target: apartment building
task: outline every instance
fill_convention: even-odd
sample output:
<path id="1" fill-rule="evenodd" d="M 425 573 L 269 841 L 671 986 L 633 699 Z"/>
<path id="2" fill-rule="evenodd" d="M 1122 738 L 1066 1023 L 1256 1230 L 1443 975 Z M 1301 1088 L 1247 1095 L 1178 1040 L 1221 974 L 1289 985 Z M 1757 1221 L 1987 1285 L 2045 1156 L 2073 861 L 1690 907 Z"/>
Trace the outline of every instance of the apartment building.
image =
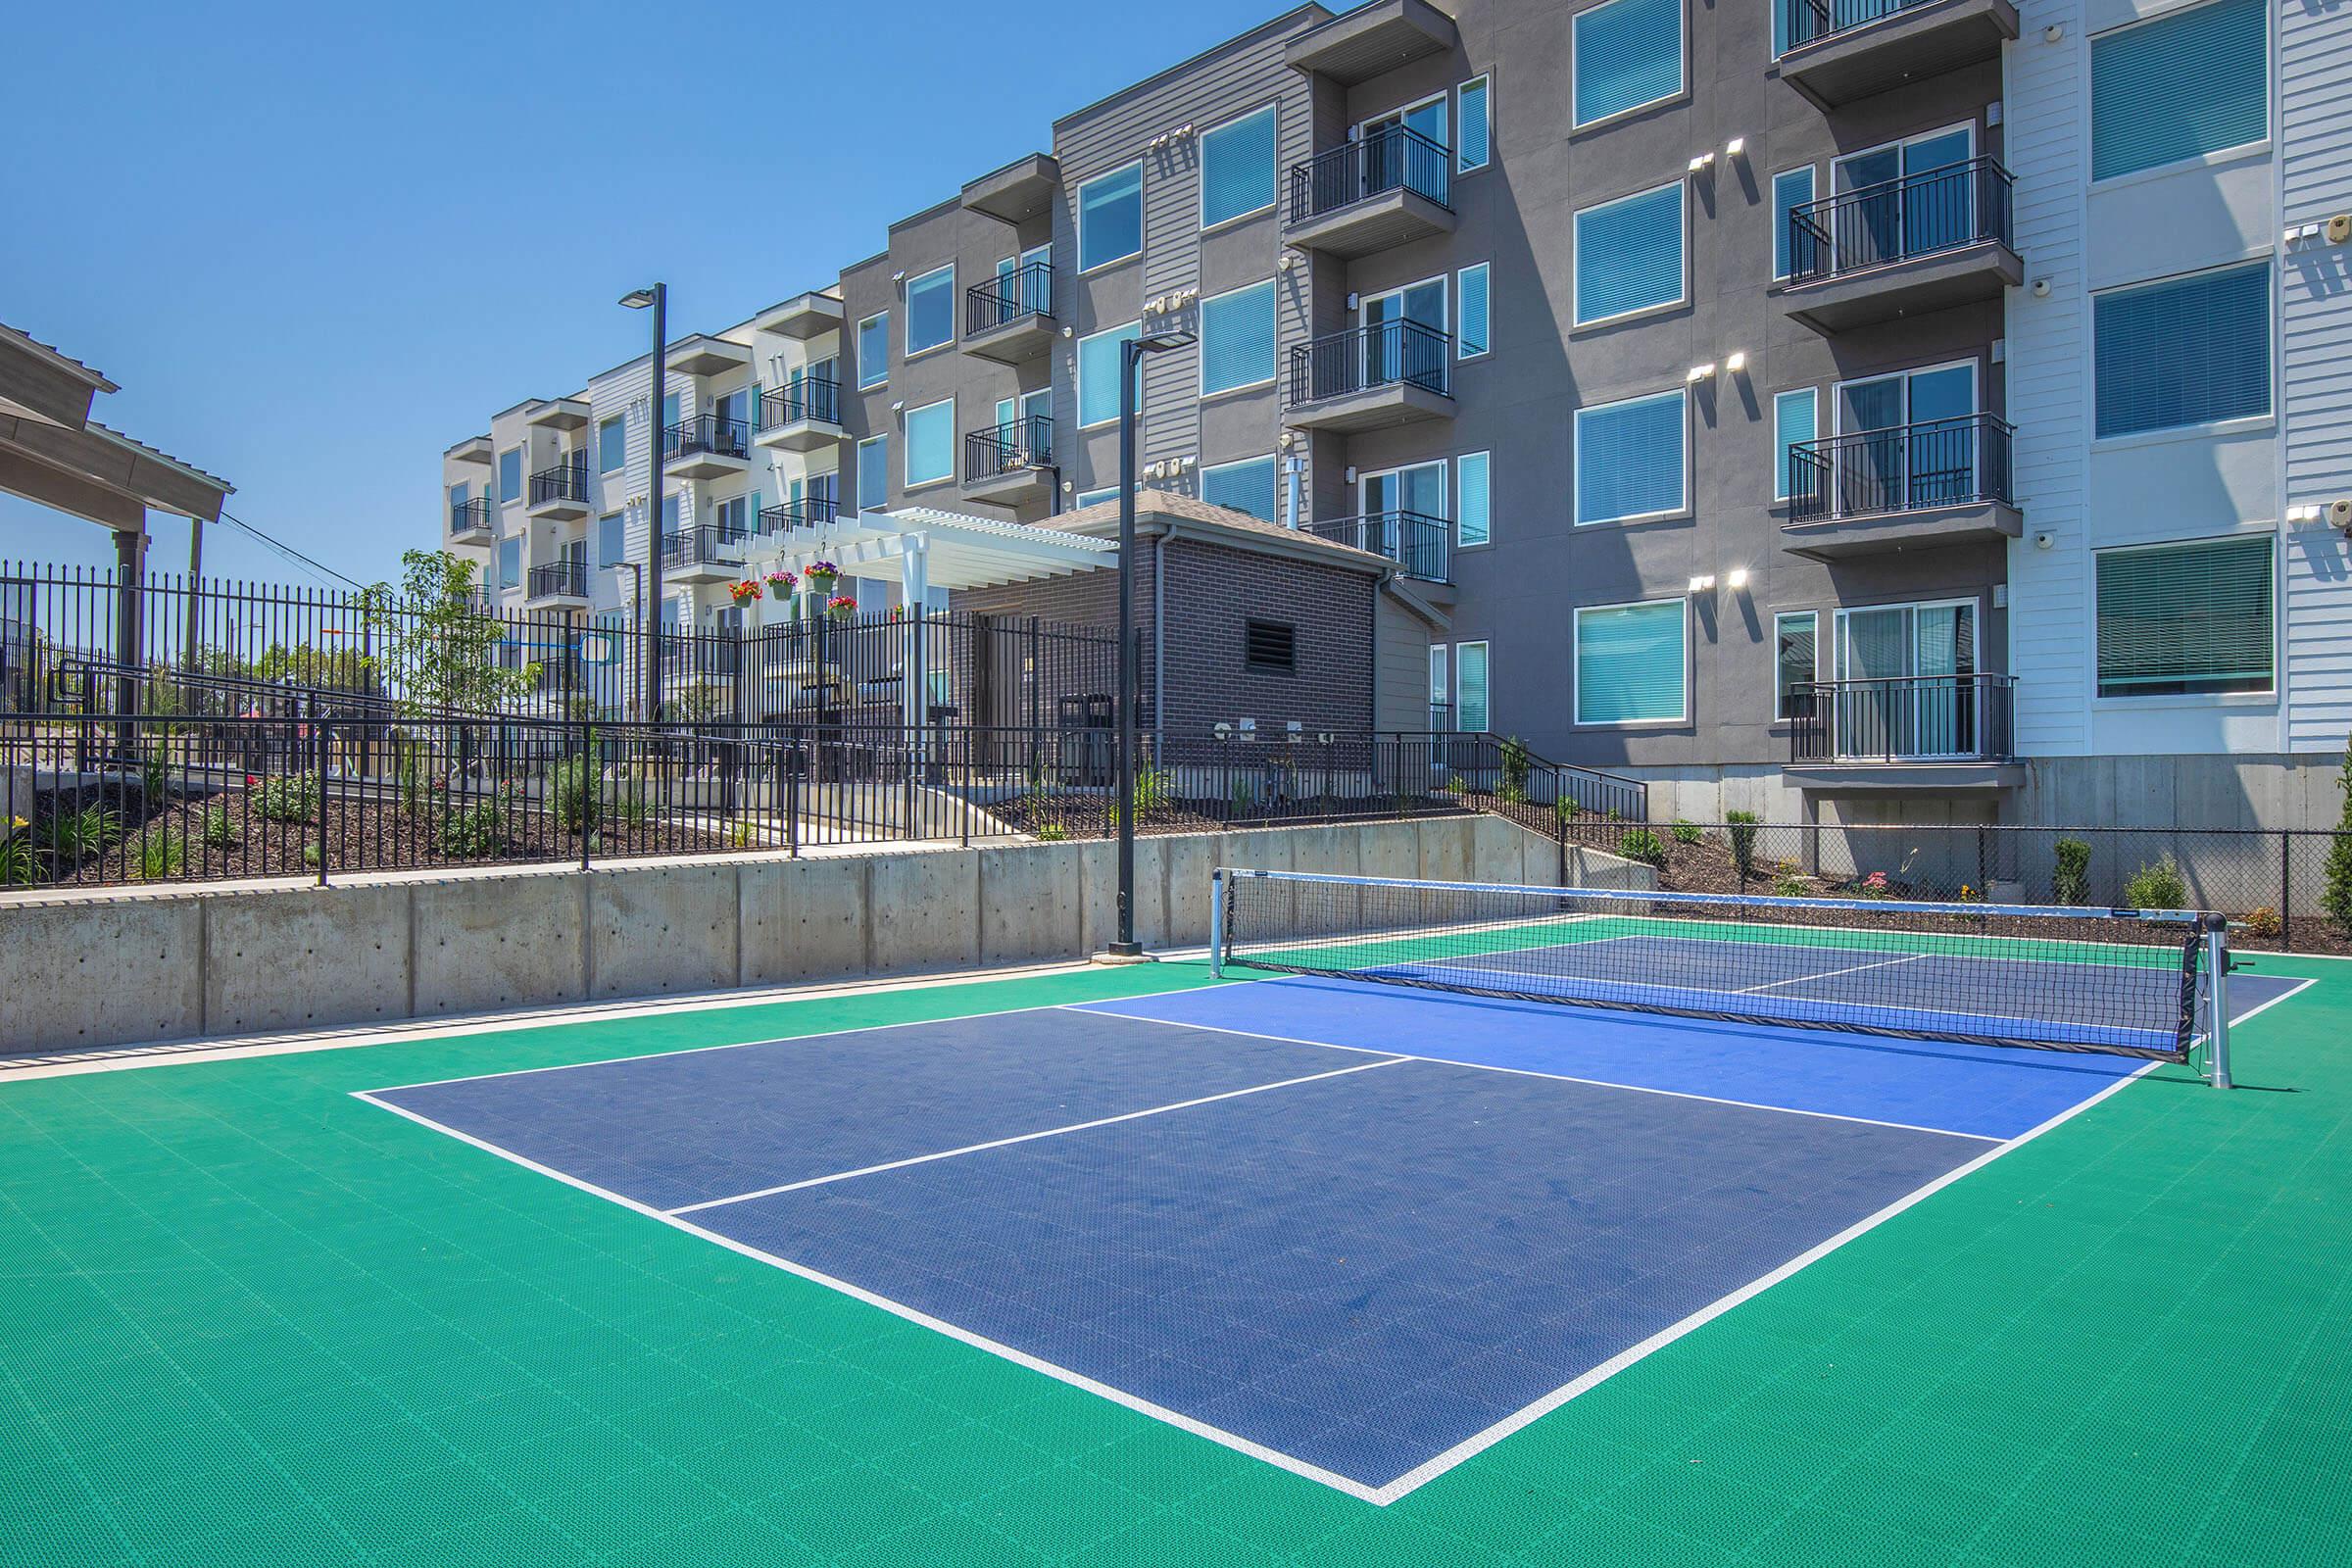
<path id="1" fill-rule="evenodd" d="M 803 560 L 876 518 L 958 514 L 1027 523 L 1103 499 L 1115 487 L 1118 344 L 1169 326 L 1198 342 L 1144 362 L 1143 482 L 1387 556 L 1428 618 L 1431 721 L 1520 735 L 1546 758 L 1641 773 L 1680 814 L 2233 823 L 2300 826 L 2326 808 L 2352 713 L 2352 560 L 2330 506 L 2352 496 L 2352 43 L 2337 18 L 2279 0 L 1762 0 L 1709 8 L 1679 0 L 1379 0 L 1340 15 L 1308 4 L 1054 122 L 1050 145 L 892 226 L 884 251 L 737 325 L 673 346 L 658 423 L 671 457 L 659 512 L 645 491 L 656 415 L 643 360 L 567 397 L 519 405 L 445 455 L 453 547 L 477 554 L 509 602 L 625 615 L 658 524 L 667 616 L 702 624 L 731 616 L 723 585 L 763 560 Z"/>

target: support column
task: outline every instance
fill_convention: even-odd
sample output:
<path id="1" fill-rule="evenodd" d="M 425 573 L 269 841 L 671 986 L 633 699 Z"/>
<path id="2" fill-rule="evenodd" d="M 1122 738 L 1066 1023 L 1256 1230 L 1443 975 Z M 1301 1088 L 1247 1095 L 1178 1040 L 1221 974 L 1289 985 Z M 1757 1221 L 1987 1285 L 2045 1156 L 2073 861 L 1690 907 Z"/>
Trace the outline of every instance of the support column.
<path id="1" fill-rule="evenodd" d="M 114 659 L 123 672 L 118 677 L 118 713 L 135 712 L 138 705 L 137 680 L 135 673 L 143 663 L 143 581 L 145 533 L 141 530 L 117 529 L 114 536 L 117 550 L 117 598 Z"/>
<path id="2" fill-rule="evenodd" d="M 909 532 L 899 539 L 901 564 L 901 598 L 905 618 L 902 629 L 902 697 L 904 721 L 912 740 L 926 722 L 927 684 L 921 662 L 923 644 L 919 623 L 928 595 L 927 536 Z"/>

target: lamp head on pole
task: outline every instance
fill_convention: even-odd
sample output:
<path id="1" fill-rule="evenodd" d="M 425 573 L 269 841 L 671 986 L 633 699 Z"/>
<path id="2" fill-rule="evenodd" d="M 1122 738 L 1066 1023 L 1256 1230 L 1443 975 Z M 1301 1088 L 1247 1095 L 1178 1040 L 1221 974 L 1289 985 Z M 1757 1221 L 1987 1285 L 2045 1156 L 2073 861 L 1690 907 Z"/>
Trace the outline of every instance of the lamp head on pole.
<path id="1" fill-rule="evenodd" d="M 1138 353 L 1152 353 L 1165 352 L 1191 346 L 1198 341 L 1197 334 L 1180 330 L 1167 330 L 1141 336 L 1134 340 Z"/>
<path id="2" fill-rule="evenodd" d="M 618 304 L 626 308 L 635 309 L 648 309 L 656 303 L 655 289 L 649 288 L 640 288 L 631 291 L 620 297 Z"/>

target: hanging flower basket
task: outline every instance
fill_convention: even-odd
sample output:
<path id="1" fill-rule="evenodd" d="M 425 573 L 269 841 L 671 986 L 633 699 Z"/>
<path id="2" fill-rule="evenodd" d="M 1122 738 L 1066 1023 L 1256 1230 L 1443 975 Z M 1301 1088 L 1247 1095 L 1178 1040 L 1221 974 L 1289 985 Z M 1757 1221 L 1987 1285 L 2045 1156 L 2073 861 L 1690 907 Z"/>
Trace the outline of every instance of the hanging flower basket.
<path id="1" fill-rule="evenodd" d="M 839 575 L 838 567 L 830 562 L 820 561 L 808 564 L 804 575 L 809 587 L 818 592 L 826 592 Z"/>
<path id="2" fill-rule="evenodd" d="M 769 596 L 780 602 L 789 598 L 796 585 L 797 579 L 791 571 L 779 568 L 767 573 L 764 578 Z"/>
<path id="3" fill-rule="evenodd" d="M 748 579 L 731 584 L 728 591 L 734 603 L 739 606 L 760 599 L 762 595 L 762 585 L 757 580 Z"/>
<path id="4" fill-rule="evenodd" d="M 846 595 L 840 595 L 829 598 L 825 607 L 827 614 L 836 622 L 847 622 L 856 614 L 858 608 L 856 598 Z"/>

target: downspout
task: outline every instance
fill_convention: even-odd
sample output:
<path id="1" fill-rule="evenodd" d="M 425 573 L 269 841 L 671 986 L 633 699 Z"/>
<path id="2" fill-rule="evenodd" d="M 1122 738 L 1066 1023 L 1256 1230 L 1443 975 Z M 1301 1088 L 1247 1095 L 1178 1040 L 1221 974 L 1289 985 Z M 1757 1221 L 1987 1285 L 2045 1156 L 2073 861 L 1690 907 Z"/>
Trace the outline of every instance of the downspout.
<path id="1" fill-rule="evenodd" d="M 1165 757 L 1164 707 L 1165 669 L 1165 567 L 1167 547 L 1177 536 L 1173 523 L 1163 524 L 1154 541 L 1153 626 L 1153 744 L 1155 756 Z"/>

